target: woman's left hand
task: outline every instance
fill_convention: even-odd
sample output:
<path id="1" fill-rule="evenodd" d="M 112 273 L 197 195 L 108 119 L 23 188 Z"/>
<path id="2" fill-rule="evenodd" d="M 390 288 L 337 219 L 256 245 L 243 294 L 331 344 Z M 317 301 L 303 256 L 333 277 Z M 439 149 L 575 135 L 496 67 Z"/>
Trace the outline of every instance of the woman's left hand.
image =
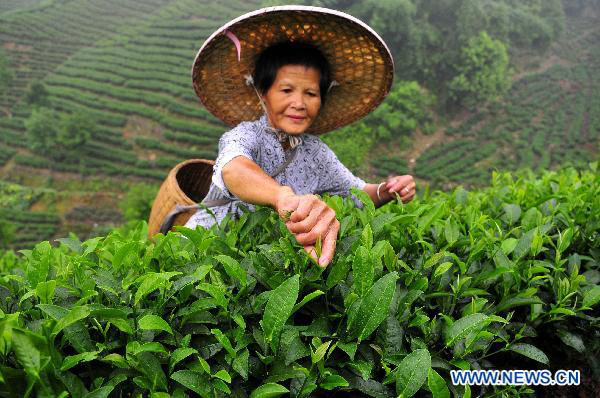
<path id="1" fill-rule="evenodd" d="M 416 193 L 416 184 L 413 177 L 410 175 L 404 175 L 402 176 L 397 176 L 388 178 L 387 182 L 381 186 L 380 195 L 383 191 L 389 198 L 389 200 L 395 199 L 397 193 L 400 197 L 403 203 L 407 203 L 413 199 Z"/>

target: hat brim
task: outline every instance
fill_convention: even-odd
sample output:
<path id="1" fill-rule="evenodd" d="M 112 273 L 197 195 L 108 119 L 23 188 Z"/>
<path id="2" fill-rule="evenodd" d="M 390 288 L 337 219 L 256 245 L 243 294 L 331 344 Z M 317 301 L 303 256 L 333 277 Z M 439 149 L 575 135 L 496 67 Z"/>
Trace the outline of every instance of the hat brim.
<path id="1" fill-rule="evenodd" d="M 305 6 L 281 6 L 265 8 L 242 15 L 221 27 L 207 39 L 195 57 L 192 70 L 193 88 L 204 106 L 227 125 L 234 126 L 243 121 L 257 120 L 263 112 L 254 89 L 246 84 L 246 76 L 252 74 L 256 55 L 269 46 L 282 41 L 307 41 L 317 46 L 327 58 L 331 66 L 333 78 L 338 84 L 333 86 L 318 116 L 307 132 L 317 135 L 342 127 L 362 118 L 381 103 L 390 90 L 394 74 L 394 64 L 389 50 L 383 40 L 363 22 L 345 13 L 325 8 Z M 225 33 L 230 32 L 239 40 L 241 49 L 238 61 L 238 52 L 234 43 Z"/>

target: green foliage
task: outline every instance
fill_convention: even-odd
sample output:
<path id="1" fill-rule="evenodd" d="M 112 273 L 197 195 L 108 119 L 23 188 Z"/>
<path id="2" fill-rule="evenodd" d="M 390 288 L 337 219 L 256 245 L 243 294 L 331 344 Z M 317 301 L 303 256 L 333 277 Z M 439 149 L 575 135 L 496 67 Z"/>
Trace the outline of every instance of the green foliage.
<path id="1" fill-rule="evenodd" d="M 470 39 L 467 47 L 463 48 L 460 60 L 456 67 L 458 74 L 452 80 L 449 85 L 452 98 L 459 103 L 473 104 L 494 99 L 504 94 L 510 87 L 509 63 L 507 49 L 501 41 L 491 39 L 486 32 L 482 32 L 475 38 Z"/>
<path id="2" fill-rule="evenodd" d="M 57 156 L 61 152 L 57 142 L 59 118 L 54 110 L 47 108 L 39 108 L 33 110 L 30 117 L 26 120 L 24 124 L 27 131 L 27 136 L 29 148 L 36 152 L 46 154 L 50 156 Z"/>
<path id="3" fill-rule="evenodd" d="M 11 65 L 8 58 L 0 48 L 0 99 L 6 94 L 7 90 L 11 83 L 14 78 L 14 72 L 11 67 Z"/>
<path id="4" fill-rule="evenodd" d="M 80 150 L 85 146 L 90 138 L 94 133 L 95 125 L 95 121 L 91 114 L 79 111 L 71 114 L 61 114 L 60 116 L 53 110 L 49 108 L 41 107 L 33 110 L 30 116 L 24 123 L 27 130 L 27 134 L 29 146 L 32 150 L 50 157 L 57 160 L 74 159 L 81 159 L 79 155 Z"/>
<path id="5" fill-rule="evenodd" d="M 49 106 L 50 104 L 48 96 L 49 94 L 44 84 L 38 81 L 36 81 L 29 85 L 25 95 L 25 103 L 36 106 Z"/>
<path id="6" fill-rule="evenodd" d="M 14 238 L 15 234 L 15 226 L 13 225 L 7 220 L 0 218 L 0 249 L 7 249 Z"/>
<path id="7" fill-rule="evenodd" d="M 381 105 L 363 119 L 350 125 L 323 136 L 323 140 L 336 154 L 342 163 L 355 173 L 365 173 L 368 158 L 374 145 L 382 141 L 397 140 L 411 135 L 417 128 L 428 129 L 432 122 L 431 107 L 435 101 L 434 96 L 430 94 L 415 82 L 397 81 L 386 98 Z"/>
<path id="8" fill-rule="evenodd" d="M 18 258 L 11 252 L 0 254 L 0 284 L 5 293 L 0 303 L 0 361 L 4 383 L 0 384 L 0 394 L 11 396 L 137 396 L 264 397 L 355 396 L 408 397 L 431 392 L 434 397 L 471 396 L 471 390 L 450 384 L 450 369 L 517 369 L 563 365 L 566 354 L 592 363 L 598 354 L 600 289 L 598 264 L 600 260 L 600 176 L 595 168 L 590 171 L 562 170 L 537 176 L 494 174 L 490 189 L 427 194 L 406 205 L 394 202 L 376 209 L 369 202 L 360 210 L 347 198 L 325 197 L 343 225 L 332 264 L 323 271 L 293 239 L 275 212 L 265 206 L 207 230 L 182 228 L 148 241 L 146 223 L 82 242 L 73 237 L 61 240 L 58 248 L 44 241 Z M 527 396 L 526 387 L 493 386 L 473 392 L 482 396 Z M 354 191 L 363 201 L 369 198 Z"/>
<path id="9" fill-rule="evenodd" d="M 153 202 L 158 192 L 158 187 L 155 185 L 151 185 L 143 183 L 139 183 L 133 185 L 129 188 L 120 204 L 120 207 L 126 221 L 131 222 L 129 221 L 149 220 L 149 218 Z"/>
<path id="10" fill-rule="evenodd" d="M 303 4 L 329 7 L 347 12 L 369 24 L 387 43 L 394 58 L 397 74 L 401 79 L 418 81 L 420 85 L 427 87 L 436 94 L 444 105 L 447 99 L 448 91 L 461 82 L 454 82 L 464 71 L 455 68 L 457 64 L 461 64 L 464 48 L 469 46 L 469 42 L 485 31 L 495 40 L 501 40 L 509 50 L 525 49 L 543 52 L 565 31 L 565 13 L 560 0 L 541 1 L 493 0 L 489 1 L 463 0 L 425 1 L 420 0 L 382 1 L 371 0 L 365 1 L 333 0 L 326 1 L 304 0 Z M 270 5 L 284 3 L 270 1 Z M 464 95 L 470 95 L 474 92 L 464 92 Z M 472 102 L 477 102 L 478 98 L 471 98 Z"/>
<path id="11" fill-rule="evenodd" d="M 60 146 L 66 149 L 67 155 L 76 156 L 75 152 L 86 145 L 93 133 L 96 122 L 91 115 L 83 112 L 77 112 L 70 114 L 62 114 L 59 126 L 59 130 L 57 136 L 57 140 Z"/>
<path id="12" fill-rule="evenodd" d="M 397 81 L 382 104 L 364 119 L 364 122 L 373 129 L 376 139 L 386 141 L 392 139 L 410 135 L 418 128 L 427 129 L 432 121 L 431 108 L 435 101 L 435 97 L 430 94 L 415 81 Z"/>

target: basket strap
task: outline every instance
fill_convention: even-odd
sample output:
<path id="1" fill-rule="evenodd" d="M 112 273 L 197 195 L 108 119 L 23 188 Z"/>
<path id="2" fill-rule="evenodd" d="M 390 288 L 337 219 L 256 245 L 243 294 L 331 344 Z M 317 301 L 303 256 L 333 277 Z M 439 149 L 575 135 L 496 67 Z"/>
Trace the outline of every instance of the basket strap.
<path id="1" fill-rule="evenodd" d="M 275 177 L 285 170 L 286 167 L 295 159 L 297 152 L 297 147 L 295 147 L 292 149 L 292 153 L 291 155 L 276 171 L 272 177 L 273 178 Z"/>

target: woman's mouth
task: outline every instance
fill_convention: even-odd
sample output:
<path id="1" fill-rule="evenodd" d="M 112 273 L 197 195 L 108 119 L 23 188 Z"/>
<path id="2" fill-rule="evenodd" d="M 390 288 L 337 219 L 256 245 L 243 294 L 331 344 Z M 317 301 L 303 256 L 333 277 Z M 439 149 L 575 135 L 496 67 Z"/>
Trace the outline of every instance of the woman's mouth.
<path id="1" fill-rule="evenodd" d="M 288 115 L 288 118 L 292 119 L 292 120 L 297 122 L 302 121 L 306 118 L 302 116 L 294 116 Z"/>

